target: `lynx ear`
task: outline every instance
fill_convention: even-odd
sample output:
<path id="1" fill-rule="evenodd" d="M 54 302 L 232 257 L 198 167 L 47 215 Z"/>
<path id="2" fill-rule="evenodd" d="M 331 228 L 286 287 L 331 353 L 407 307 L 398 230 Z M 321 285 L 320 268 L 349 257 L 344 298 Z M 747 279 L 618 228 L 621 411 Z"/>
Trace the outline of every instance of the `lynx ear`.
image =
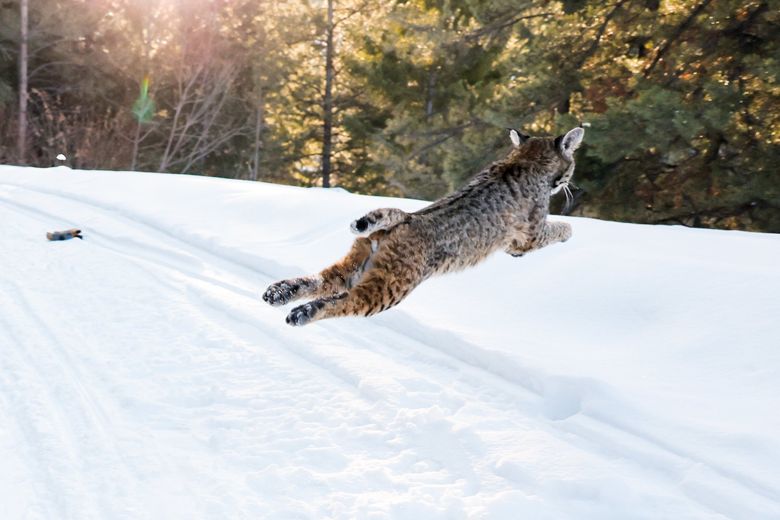
<path id="1" fill-rule="evenodd" d="M 524 142 L 529 139 L 529 136 L 520 133 L 515 129 L 510 129 L 510 138 L 514 146 L 517 147 L 521 145 Z"/>
<path id="2" fill-rule="evenodd" d="M 564 135 L 557 138 L 556 141 L 560 153 L 567 159 L 572 159 L 574 153 L 581 143 L 584 136 L 584 129 L 581 127 L 576 127 L 568 132 Z"/>

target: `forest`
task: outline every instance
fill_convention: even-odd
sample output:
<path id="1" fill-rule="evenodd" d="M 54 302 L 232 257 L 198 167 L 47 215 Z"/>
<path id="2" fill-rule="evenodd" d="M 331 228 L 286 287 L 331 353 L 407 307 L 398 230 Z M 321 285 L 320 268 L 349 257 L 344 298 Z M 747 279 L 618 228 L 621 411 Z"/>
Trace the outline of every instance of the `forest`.
<path id="1" fill-rule="evenodd" d="M 554 212 L 630 222 L 780 232 L 780 2 L 719 0 L 490 0 L 0 0 L 0 163 L 46 167 L 63 164 L 73 168 L 184 173 L 308 186 L 337 186 L 353 192 L 430 199 L 445 195 L 509 149 L 508 127 L 533 135 L 553 135 L 581 123 L 589 125 L 578 159 L 573 200 L 555 197 Z"/>

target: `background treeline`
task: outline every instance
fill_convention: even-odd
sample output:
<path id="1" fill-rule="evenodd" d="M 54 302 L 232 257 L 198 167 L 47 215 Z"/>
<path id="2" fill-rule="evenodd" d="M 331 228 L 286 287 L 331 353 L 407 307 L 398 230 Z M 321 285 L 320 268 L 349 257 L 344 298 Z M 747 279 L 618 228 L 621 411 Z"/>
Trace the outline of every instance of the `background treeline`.
<path id="1" fill-rule="evenodd" d="M 52 166 L 61 152 L 72 167 L 182 172 L 308 185 L 337 185 L 358 192 L 433 199 L 446 193 L 508 149 L 507 126 L 532 134 L 552 134 L 583 121 L 591 123 L 580 157 L 574 203 L 558 210 L 615 220 L 780 231 L 780 5 L 775 1 L 688 0 L 542 1 L 538 0 L 280 0 L 0 0 L 0 162 Z"/>

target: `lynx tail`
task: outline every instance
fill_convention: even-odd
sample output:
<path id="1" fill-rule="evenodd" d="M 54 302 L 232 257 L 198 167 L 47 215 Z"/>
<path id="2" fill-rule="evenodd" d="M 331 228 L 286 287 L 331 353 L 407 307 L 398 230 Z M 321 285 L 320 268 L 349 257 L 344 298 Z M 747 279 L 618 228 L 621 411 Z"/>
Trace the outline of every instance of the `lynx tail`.
<path id="1" fill-rule="evenodd" d="M 350 226 L 351 230 L 354 234 L 365 236 L 376 231 L 388 229 L 406 220 L 409 216 L 409 214 L 397 208 L 381 208 L 370 212 L 358 219 L 352 222 Z"/>

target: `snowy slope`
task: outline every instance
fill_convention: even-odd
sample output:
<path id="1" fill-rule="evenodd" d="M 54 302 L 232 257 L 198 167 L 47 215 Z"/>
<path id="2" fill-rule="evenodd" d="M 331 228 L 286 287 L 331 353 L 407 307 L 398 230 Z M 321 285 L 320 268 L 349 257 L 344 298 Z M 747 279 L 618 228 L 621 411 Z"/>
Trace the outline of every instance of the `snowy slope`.
<path id="1" fill-rule="evenodd" d="M 366 210 L 391 205 L 411 210 L 424 203 L 356 196 L 337 190 L 305 189 L 201 177 L 0 167 L 0 518 L 451 518 L 780 519 L 780 268 L 780 236 L 630 225 L 571 218 L 573 239 L 519 259 L 499 254 L 475 269 L 426 282 L 398 307 L 374 318 L 330 320 L 297 329 L 284 324 L 287 308 L 270 308 L 258 298 L 270 281 L 317 271 L 345 253 L 352 239 L 347 224 Z M 48 243 L 44 232 L 80 226 L 86 240 Z"/>

